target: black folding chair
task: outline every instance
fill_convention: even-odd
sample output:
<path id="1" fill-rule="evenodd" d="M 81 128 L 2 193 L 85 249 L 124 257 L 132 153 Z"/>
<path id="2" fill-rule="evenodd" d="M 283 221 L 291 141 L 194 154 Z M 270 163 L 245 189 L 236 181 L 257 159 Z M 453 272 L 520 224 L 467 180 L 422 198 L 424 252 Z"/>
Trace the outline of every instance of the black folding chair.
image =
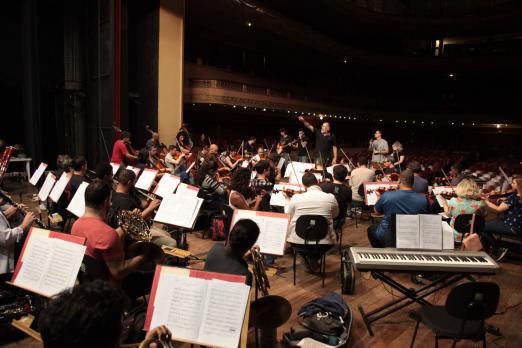
<path id="1" fill-rule="evenodd" d="M 329 228 L 327 219 L 323 216 L 317 215 L 304 215 L 297 218 L 295 229 L 298 236 L 305 241 L 301 244 L 291 243 L 293 251 L 293 275 L 294 285 L 296 285 L 296 264 L 297 254 L 301 254 L 305 258 L 310 255 L 319 256 L 320 258 L 320 272 L 322 280 L 322 287 L 324 287 L 325 272 L 326 266 L 326 253 L 333 245 L 318 244 L 321 240 L 327 237 Z"/>
<path id="2" fill-rule="evenodd" d="M 438 339 L 453 339 L 452 347 L 455 347 L 457 340 L 471 340 L 478 341 L 482 340 L 484 348 L 486 345 L 486 328 L 484 324 L 485 320 L 493 315 L 496 311 L 499 299 L 500 290 L 497 284 L 488 282 L 470 282 L 459 285 L 452 289 L 447 298 L 445 306 L 433 306 L 435 305 L 424 306 L 417 311 L 410 313 L 410 316 L 417 321 L 410 347 L 413 347 L 416 337 L 419 325 L 422 322 L 430 328 L 435 334 L 435 347 L 438 347 Z"/>
<path id="3" fill-rule="evenodd" d="M 468 233 L 475 233 L 482 234 L 485 228 L 485 221 L 483 216 L 478 214 L 462 214 L 457 216 L 456 216 L 453 227 L 458 233 L 462 234 L 460 239 L 462 242 L 462 236 Z"/>

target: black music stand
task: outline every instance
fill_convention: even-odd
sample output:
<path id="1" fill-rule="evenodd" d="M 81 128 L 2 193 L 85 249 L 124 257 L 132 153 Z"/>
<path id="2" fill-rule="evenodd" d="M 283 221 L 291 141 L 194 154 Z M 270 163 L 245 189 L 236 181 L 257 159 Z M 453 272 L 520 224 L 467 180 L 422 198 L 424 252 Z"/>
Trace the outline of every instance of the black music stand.
<path id="1" fill-rule="evenodd" d="M 423 305 L 433 305 L 424 298 L 469 276 L 469 273 L 442 273 L 438 279 L 429 284 L 418 289 L 408 288 L 393 279 L 382 271 L 371 271 L 373 278 L 380 280 L 389 285 L 404 295 L 397 299 L 391 301 L 369 312 L 365 312 L 361 304 L 358 307 L 369 334 L 373 337 L 373 331 L 371 327 L 372 323 L 397 311 L 411 304 L 416 303 Z"/>

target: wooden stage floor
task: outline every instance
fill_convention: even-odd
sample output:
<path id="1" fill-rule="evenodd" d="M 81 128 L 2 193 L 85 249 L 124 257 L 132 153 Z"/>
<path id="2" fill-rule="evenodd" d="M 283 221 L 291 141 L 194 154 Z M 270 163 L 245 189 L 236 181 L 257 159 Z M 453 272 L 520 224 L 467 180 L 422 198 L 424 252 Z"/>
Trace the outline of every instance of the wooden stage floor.
<path id="1" fill-rule="evenodd" d="M 389 287 L 370 277 L 370 273 L 357 273 L 356 290 L 354 295 L 345 295 L 344 298 L 353 311 L 353 322 L 350 341 L 347 347 L 409 347 L 415 323 L 407 314 L 419 306 L 415 303 L 373 324 L 374 336 L 369 336 L 357 307 L 362 304 L 365 310 L 370 310 L 391 300 L 397 293 L 391 292 Z M 303 304 L 330 291 L 340 292 L 340 258 L 337 246 L 327 255 L 327 275 L 324 288 L 322 288 L 320 278 L 306 272 L 302 260 L 298 258 L 297 285 L 292 284 L 292 257 L 290 253 L 276 261 L 282 268 L 278 274 L 270 278 L 271 287 L 270 294 L 279 295 L 288 299 L 292 305 L 293 312 L 289 321 L 278 330 L 278 339 L 292 327 L 301 328 L 297 321 L 297 312 Z M 518 260 L 509 259 L 501 263 L 501 271 L 498 275 L 477 277 L 480 281 L 492 281 L 498 283 L 501 289 L 501 297 L 497 312 L 503 312 L 508 307 L 516 305 L 503 314 L 493 316 L 487 323 L 499 327 L 504 337 L 496 337 L 488 334 L 487 339 L 489 347 L 522 347 L 522 305 L 518 306 L 522 299 L 522 263 Z M 367 222 L 360 223 L 357 229 L 354 220 L 348 220 L 343 231 L 343 246 L 369 246 L 366 236 Z M 188 236 L 189 248 L 191 252 L 203 258 L 215 242 L 200 238 L 200 233 L 193 233 Z M 415 347 L 434 346 L 434 337 L 426 327 L 421 325 Z M 40 347 L 42 346 L 30 338 L 25 337 L 13 342 L 4 342 L 0 347 Z M 447 293 L 447 289 L 428 297 L 431 303 L 444 303 Z M 414 287 L 418 287 L 409 282 L 409 275 L 402 274 L 393 276 Z M 465 341 L 458 343 L 458 347 L 470 347 L 481 346 L 481 344 Z M 441 341 L 440 347 L 450 347 L 450 341 Z M 199 268 L 203 266 L 201 262 L 193 262 L 192 267 Z M 254 347 L 254 342 L 250 338 L 248 345 Z M 24 201 L 28 200 L 30 194 L 25 194 Z M 19 199 L 17 194 L 14 198 Z"/>

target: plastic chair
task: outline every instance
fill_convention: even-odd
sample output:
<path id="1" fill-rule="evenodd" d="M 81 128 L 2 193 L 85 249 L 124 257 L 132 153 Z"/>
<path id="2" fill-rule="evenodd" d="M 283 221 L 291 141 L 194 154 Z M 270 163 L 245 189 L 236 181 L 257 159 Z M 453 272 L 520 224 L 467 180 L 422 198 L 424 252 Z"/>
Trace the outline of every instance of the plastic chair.
<path id="1" fill-rule="evenodd" d="M 482 340 L 484 348 L 486 345 L 486 330 L 484 321 L 495 313 L 498 303 L 500 294 L 500 290 L 497 284 L 488 282 L 471 282 L 458 285 L 452 289 L 447 298 L 445 306 L 424 306 L 420 310 L 410 313 L 410 316 L 417 321 L 410 347 L 413 347 L 416 337 L 419 325 L 422 322 L 430 328 L 435 334 L 435 347 L 438 347 L 438 339 L 453 339 L 452 347 L 455 347 L 457 340 L 472 340 L 477 341 Z"/>
<path id="2" fill-rule="evenodd" d="M 304 240 L 304 244 L 298 244 L 292 243 L 293 255 L 293 273 L 294 285 L 296 285 L 296 259 L 298 253 L 305 257 L 308 255 L 312 254 L 320 256 L 320 270 L 322 281 L 322 287 L 324 287 L 325 272 L 326 264 L 326 253 L 328 249 L 318 251 L 319 241 L 327 237 L 329 228 L 327 219 L 323 216 L 319 215 L 304 215 L 297 218 L 295 229 L 298 236 Z"/>

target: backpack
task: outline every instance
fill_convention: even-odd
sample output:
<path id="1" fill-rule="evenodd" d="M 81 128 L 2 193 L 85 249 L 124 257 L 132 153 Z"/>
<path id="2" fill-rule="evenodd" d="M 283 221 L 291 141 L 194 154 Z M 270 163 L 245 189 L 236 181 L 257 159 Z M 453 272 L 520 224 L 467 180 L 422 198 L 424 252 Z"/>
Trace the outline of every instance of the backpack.
<path id="1" fill-rule="evenodd" d="M 216 241 L 221 241 L 226 240 L 227 236 L 226 234 L 226 230 L 225 226 L 226 218 L 224 215 L 214 215 L 211 219 L 209 230 L 211 240 Z"/>

